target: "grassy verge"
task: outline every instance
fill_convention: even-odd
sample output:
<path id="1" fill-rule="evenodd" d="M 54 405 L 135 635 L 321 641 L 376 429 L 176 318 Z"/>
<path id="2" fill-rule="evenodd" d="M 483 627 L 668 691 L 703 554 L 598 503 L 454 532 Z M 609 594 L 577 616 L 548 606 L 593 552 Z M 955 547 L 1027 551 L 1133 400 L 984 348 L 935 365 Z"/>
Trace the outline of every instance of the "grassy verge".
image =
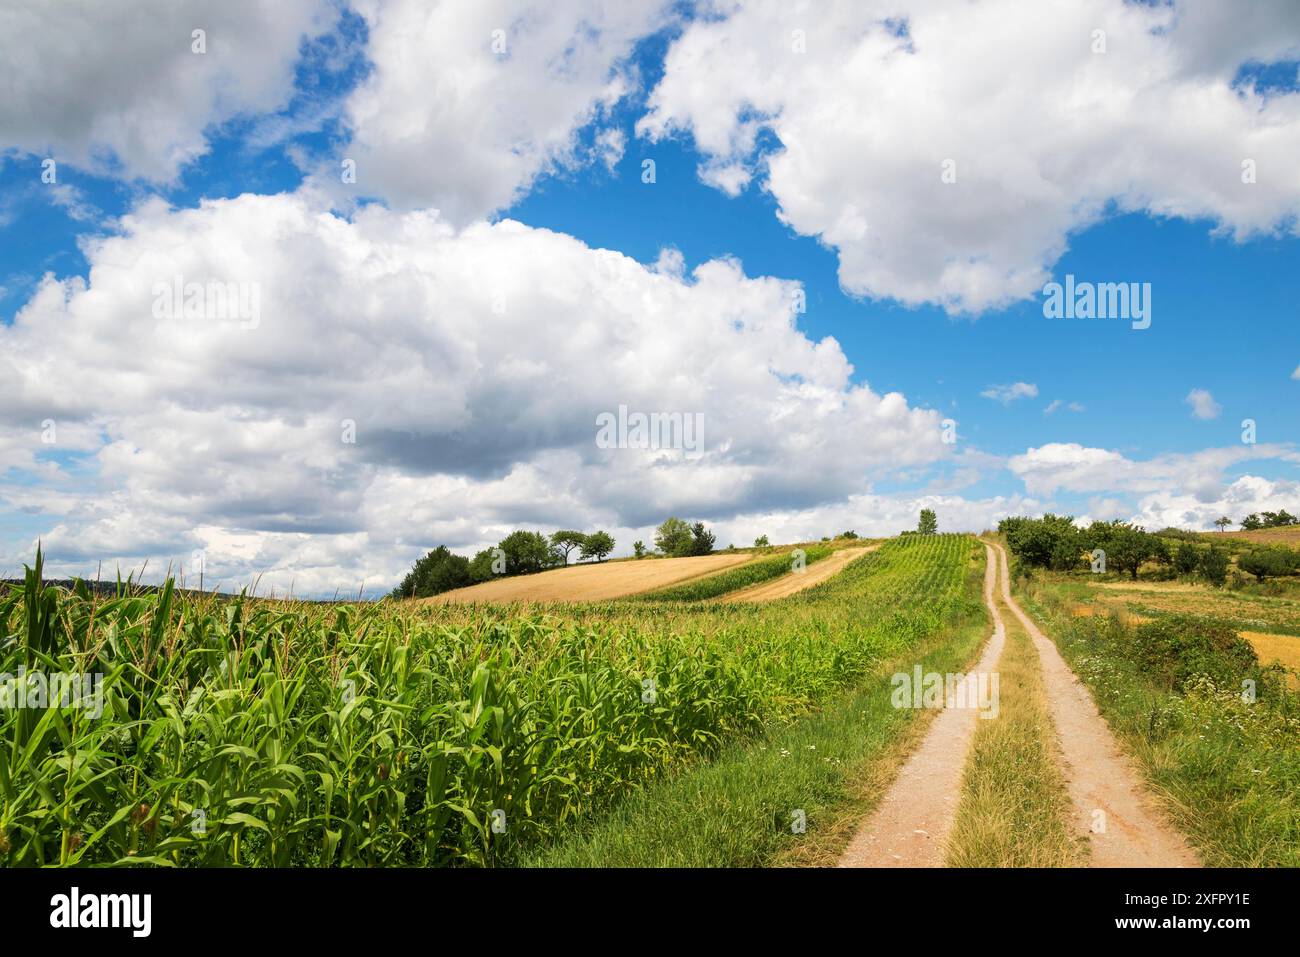
<path id="1" fill-rule="evenodd" d="M 785 552 L 745 563 L 735 567 L 635 596 L 634 600 L 671 601 L 698 601 L 710 599 L 788 574 L 792 573 L 792 551 Z M 829 556 L 833 550 L 827 546 L 811 545 L 804 549 L 806 566 Z"/>
<path id="2" fill-rule="evenodd" d="M 581 867 L 829 865 L 835 862 L 860 819 L 873 808 L 898 762 L 932 719 L 933 712 L 893 708 L 891 676 L 920 662 L 925 670 L 956 671 L 967 665 L 987 633 L 987 618 L 977 597 L 982 579 L 983 552 L 973 550 L 966 583 L 967 600 L 944 628 L 916 641 L 909 651 L 880 661 L 855 691 L 800 719 L 771 725 L 763 735 L 730 745 L 714 761 L 655 784 L 631 796 L 605 818 L 524 859 L 525 866 Z M 797 811 L 803 813 L 807 831 L 797 834 L 791 828 Z"/>
<path id="3" fill-rule="evenodd" d="M 945 863 L 957 867 L 1053 867 L 1076 866 L 1084 863 L 1085 845 L 1071 836 L 1068 824 L 1069 801 L 1056 759 L 1057 746 L 1038 655 L 1029 636 L 999 600 L 1000 612 L 1008 630 L 999 666 L 999 710 L 996 718 L 979 720 L 964 778 L 962 795 Z"/>
<path id="4" fill-rule="evenodd" d="M 1164 798 L 1171 818 L 1196 846 L 1207 866 L 1300 866 L 1300 702 L 1279 683 L 1263 688 L 1254 702 L 1243 701 L 1241 684 L 1197 673 L 1189 659 L 1175 686 L 1144 665 L 1140 655 L 1151 653 L 1140 632 L 1116 617 L 1072 617 L 1061 589 L 1048 581 L 1020 588 L 1027 610 L 1041 621 L 1074 671 L 1089 687 L 1104 717 L 1137 759 L 1155 790 Z"/>

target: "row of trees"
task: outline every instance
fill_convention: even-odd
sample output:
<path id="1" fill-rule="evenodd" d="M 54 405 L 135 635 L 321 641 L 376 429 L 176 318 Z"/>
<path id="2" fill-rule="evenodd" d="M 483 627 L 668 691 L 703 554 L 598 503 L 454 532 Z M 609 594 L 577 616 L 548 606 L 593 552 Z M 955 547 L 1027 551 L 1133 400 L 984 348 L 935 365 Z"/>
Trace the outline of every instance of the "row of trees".
<path id="1" fill-rule="evenodd" d="M 1265 511 L 1261 513 L 1252 513 L 1241 520 L 1241 528 L 1246 531 L 1268 528 L 1291 526 L 1300 524 L 1300 520 L 1283 509 L 1277 512 Z"/>
<path id="2" fill-rule="evenodd" d="M 1179 576 L 1198 576 L 1217 586 L 1225 583 L 1230 567 L 1230 553 L 1214 545 L 1201 549 L 1185 538 L 1173 550 L 1165 537 L 1124 522 L 1094 522 L 1086 530 L 1075 526 L 1073 517 L 1047 514 L 1040 518 L 1012 517 L 1002 520 L 998 528 L 1006 537 L 1008 545 L 1022 566 L 1067 571 L 1090 565 L 1094 570 L 1126 573 L 1135 581 L 1142 564 L 1156 562 L 1171 567 Z M 1237 556 L 1237 568 L 1263 582 L 1270 578 L 1300 574 L 1300 552 L 1281 546 L 1271 546 L 1252 550 Z"/>
<path id="3" fill-rule="evenodd" d="M 1269 528 L 1291 526 L 1300 524 L 1300 519 L 1290 514 L 1285 509 L 1276 512 L 1266 511 L 1259 513 L 1251 513 L 1240 521 L 1241 529 L 1247 531 Z M 1222 531 L 1234 523 L 1234 519 L 1227 516 L 1222 516 L 1213 523 Z"/>
<path id="4" fill-rule="evenodd" d="M 1095 521 L 1086 529 L 1077 527 L 1072 516 L 1059 516 L 1049 513 L 1038 519 L 1016 516 L 1006 518 L 999 523 L 998 530 L 1006 536 L 1008 546 L 1023 566 L 1068 571 L 1089 565 L 1099 571 L 1113 571 L 1128 575 L 1136 581 L 1139 568 L 1148 561 L 1171 562 L 1174 557 L 1164 539 L 1135 525 L 1118 521 Z M 1204 570 L 1206 576 L 1220 585 L 1227 570 L 1227 554 L 1217 553 Z M 1181 548 L 1183 561 L 1202 559 L 1193 545 L 1184 542 L 1190 553 Z"/>
<path id="5" fill-rule="evenodd" d="M 616 541 L 604 530 L 588 534 L 575 530 L 560 530 L 548 537 L 542 533 L 518 530 L 505 537 L 494 547 L 483 549 L 470 558 L 453 553 L 445 546 L 440 546 L 419 559 L 392 594 L 396 597 L 424 597 L 482 582 L 494 577 L 535 573 L 553 567 L 567 565 L 571 554 L 577 550 L 581 559 L 601 561 L 613 551 Z"/>

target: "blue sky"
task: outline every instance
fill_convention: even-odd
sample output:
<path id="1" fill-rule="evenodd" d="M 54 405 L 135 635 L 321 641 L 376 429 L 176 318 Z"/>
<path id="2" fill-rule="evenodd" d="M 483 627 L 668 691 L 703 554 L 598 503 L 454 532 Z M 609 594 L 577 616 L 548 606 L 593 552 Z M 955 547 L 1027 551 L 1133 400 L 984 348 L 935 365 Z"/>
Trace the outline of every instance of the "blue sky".
<path id="1" fill-rule="evenodd" d="M 958 91 L 984 68 L 945 53 L 953 42 L 945 30 L 979 35 L 998 15 L 996 2 L 964 24 L 934 23 L 918 8 L 904 38 L 915 47 L 902 58 L 897 20 L 850 4 L 806 27 L 817 67 L 787 76 L 777 54 L 764 47 L 792 21 L 763 6 L 716 17 L 687 4 L 610 10 L 596 2 L 572 22 L 505 3 L 476 19 L 394 1 L 370 18 L 339 4 L 301 0 L 293 14 L 228 24 L 248 39 L 228 53 L 213 28 L 212 86 L 222 88 L 241 57 L 267 66 L 265 87 L 160 108 L 106 60 L 103 142 L 57 114 L 86 90 L 49 91 L 23 114 L 56 117 L 5 139 L 0 132 L 0 329 L 12 382 L 7 437 L 0 436 L 0 555 L 9 573 L 39 537 L 54 544 L 56 564 L 82 572 L 94 560 L 163 563 L 198 553 L 232 580 L 267 572 L 324 592 L 360 579 L 383 583 L 411 557 L 443 541 L 468 552 L 513 524 L 611 526 L 627 553 L 633 536 L 647 537 L 644 503 L 718 523 L 724 540 L 797 536 L 847 524 L 895 532 L 920 504 L 970 528 L 1010 512 L 1045 509 L 1205 528 L 1213 513 L 1300 505 L 1296 482 L 1300 330 L 1293 286 L 1300 265 L 1299 195 L 1290 144 L 1300 142 L 1300 25 L 1240 23 L 1226 42 L 1231 5 L 1207 13 L 1085 2 L 1078 28 L 1105 22 L 1118 66 L 1112 84 L 1130 83 L 1122 57 L 1169 63 L 1159 82 L 1130 81 L 1134 107 L 1112 130 L 1034 129 L 989 97 L 945 104 L 916 92 L 926 82 Z M 698 410 L 719 425 L 704 461 L 606 458 L 575 437 L 551 389 L 531 397 L 514 380 L 520 368 L 542 368 L 577 395 L 574 420 L 621 403 L 619 355 L 592 345 L 616 317 L 600 316 L 601 290 L 592 286 L 591 332 L 578 334 L 572 315 L 539 312 L 526 326 L 550 323 L 538 345 L 485 360 L 489 320 L 418 328 L 426 376 L 445 358 L 454 371 L 398 424 L 384 419 L 395 389 L 373 380 L 344 389 L 348 375 L 265 341 L 265 353 L 241 345 L 223 360 L 167 359 L 176 331 L 137 341 L 141 327 L 125 321 L 112 341 L 113 300 L 125 264 L 191 247 L 184 230 L 226 237 L 225 247 L 271 243 L 255 261 L 286 263 L 342 233 L 372 256 L 379 231 L 438 304 L 449 263 L 485 255 L 471 278 L 506 262 L 505 220 L 523 223 L 539 274 L 529 289 L 595 282 L 601 249 L 643 265 L 621 281 L 652 297 L 669 290 L 684 305 L 641 331 L 646 367 L 659 384 L 627 389 L 648 410 Z M 1153 322 L 1051 320 L 1043 316 L 1042 280 L 1150 283 Z M 319 313 L 366 283 L 328 258 L 304 263 L 301 281 L 342 291 L 310 307 L 276 298 L 274 320 L 300 307 L 305 341 L 360 332 Z M 331 449 L 326 463 L 304 438 L 372 385 L 386 396 L 353 451 Z M 718 303 L 736 302 L 737 358 L 713 390 L 690 325 L 717 322 Z M 801 284 L 807 311 L 786 331 L 747 332 L 771 321 L 761 277 Z M 1235 136 L 1243 142 L 1223 157 L 1201 160 L 1170 117 L 1170 103 L 1209 103 L 1203 130 L 1206 151 Z M 1026 115 L 1056 116 L 1088 83 L 1047 64 Z M 409 298 L 387 302 L 363 333 L 376 352 L 415 340 L 396 332 Z M 103 366 L 78 368 L 60 337 L 104 338 Z M 383 495 L 414 495 L 423 528 L 404 529 L 389 514 Z M 717 297 L 695 270 L 737 259 L 743 272 Z M 114 351 L 158 353 L 158 363 L 112 377 Z M 37 444 L 44 402 L 75 439 Z M 840 383 L 834 363 L 808 351 L 831 338 L 853 371 Z M 491 23 L 506 23 L 511 52 L 494 59 L 487 45 Z M 941 418 L 958 422 L 955 449 L 933 445 L 931 434 Z M 1074 56 L 1070 25 L 1034 34 Z M 736 49 L 776 56 L 775 83 Z M 340 186 L 339 157 L 359 156 L 356 187 Z M 276 436 L 267 447 L 226 427 L 243 422 Z M 1240 183 L 1237 155 L 1258 162 L 1259 183 Z M 1000 402 L 983 393 L 1018 383 L 1031 395 Z M 939 184 L 939 160 L 955 154 L 957 184 Z M 253 197 L 284 197 L 277 205 L 249 215 L 240 205 Z M 157 168 L 169 149 L 192 148 L 198 157 Z M 285 487 L 254 491 L 252 477 L 283 474 Z M 51 23 L 10 41 L 47 45 Z M 41 182 L 42 159 L 59 159 L 57 185 Z M 186 34 L 139 36 L 136 42 L 175 46 Z M 786 435 L 768 436 L 753 421 L 769 414 Z M 874 64 L 864 76 L 848 71 L 848 52 Z M 509 419 L 496 439 L 465 433 Z M 1257 422 L 1257 445 L 1242 443 L 1243 419 Z M 215 17 L 209 4 L 191 4 L 195 24 Z M 818 451 L 810 463 L 799 457 L 802 431 Z M 656 265 L 665 249 L 677 250 L 681 266 Z M 132 29 L 119 20 L 84 25 L 102 31 Z M 91 263 L 110 265 L 100 292 Z M 643 160 L 655 162 L 655 182 L 642 182 Z M 478 356 L 473 374 L 449 356 Z M 328 476 L 310 495 L 304 475 Z M 148 287 L 168 270 L 136 275 Z M 1197 416 L 1189 394 L 1208 392 Z"/>

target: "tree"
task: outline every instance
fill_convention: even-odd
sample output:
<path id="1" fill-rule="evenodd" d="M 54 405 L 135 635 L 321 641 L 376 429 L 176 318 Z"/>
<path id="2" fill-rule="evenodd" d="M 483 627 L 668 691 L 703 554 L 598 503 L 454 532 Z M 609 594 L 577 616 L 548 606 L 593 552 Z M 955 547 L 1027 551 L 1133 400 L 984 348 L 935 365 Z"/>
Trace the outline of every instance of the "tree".
<path id="1" fill-rule="evenodd" d="M 764 534 L 756 538 L 754 542 L 754 547 L 769 547 L 769 541 L 768 536 Z"/>
<path id="2" fill-rule="evenodd" d="M 506 566 L 506 574 L 512 575 L 533 573 L 549 567 L 558 561 L 558 556 L 552 551 L 549 540 L 542 533 L 519 530 L 512 533 L 502 540 L 498 546 L 504 554 Z"/>
<path id="3" fill-rule="evenodd" d="M 1276 512 L 1266 511 L 1261 514 L 1262 524 L 1265 528 L 1283 527 L 1296 524 L 1297 519 L 1284 510 Z"/>
<path id="4" fill-rule="evenodd" d="M 1188 542 L 1184 541 L 1179 546 L 1174 557 L 1174 564 L 1180 576 L 1190 576 L 1195 572 L 1199 564 L 1199 555 L 1195 547 Z"/>
<path id="5" fill-rule="evenodd" d="M 644 557 L 646 550 L 644 543 L 640 540 L 636 540 L 633 544 L 634 553 L 636 558 L 640 559 Z"/>
<path id="6" fill-rule="evenodd" d="M 1240 521 L 1241 529 L 1246 531 L 1257 530 L 1264 526 L 1258 514 L 1252 512 Z"/>
<path id="7" fill-rule="evenodd" d="M 936 534 L 938 529 L 936 513 L 930 508 L 920 510 L 920 513 L 917 530 L 919 534 Z"/>
<path id="8" fill-rule="evenodd" d="M 503 554 L 501 563 L 497 561 L 497 550 L 493 548 L 487 548 L 478 552 L 470 562 L 469 569 L 471 579 L 475 582 L 486 581 L 498 574 L 507 574 L 503 565 L 504 559 Z"/>
<path id="9" fill-rule="evenodd" d="M 859 538 L 858 534 L 853 530 L 849 530 L 842 533 L 839 537 L 843 539 L 851 539 L 851 540 Z"/>
<path id="10" fill-rule="evenodd" d="M 705 525 L 701 522 L 696 522 L 691 528 L 692 539 L 689 554 L 698 556 L 711 554 L 715 544 L 715 535 L 706 529 Z"/>
<path id="11" fill-rule="evenodd" d="M 1168 555 L 1167 548 L 1161 539 L 1137 526 L 1121 522 L 1109 522 L 1094 522 L 1088 531 L 1086 537 L 1088 544 L 1105 552 L 1107 568 L 1129 573 L 1132 579 L 1136 582 L 1141 565 L 1150 560 L 1166 560 Z"/>
<path id="12" fill-rule="evenodd" d="M 691 554 L 692 539 L 690 526 L 680 518 L 670 517 L 661 524 L 656 531 L 655 542 L 656 547 L 667 556 L 681 556 Z"/>
<path id="13" fill-rule="evenodd" d="M 569 554 L 575 548 L 581 549 L 585 545 L 586 537 L 582 532 L 575 530 L 559 530 L 550 537 L 550 544 L 562 558 L 563 564 L 567 566 Z"/>
<path id="14" fill-rule="evenodd" d="M 1280 577 L 1294 573 L 1297 567 L 1299 556 L 1287 549 L 1281 548 L 1267 548 L 1253 551 L 1238 558 L 1238 566 L 1241 570 L 1253 575 L 1261 583 L 1270 577 Z"/>
<path id="15" fill-rule="evenodd" d="M 607 532 L 600 530 L 586 536 L 582 546 L 581 555 L 583 559 L 595 558 L 599 562 L 615 548 L 615 541 Z"/>
<path id="16" fill-rule="evenodd" d="M 445 546 L 440 546 L 418 560 L 394 592 L 394 597 L 425 597 L 472 584 L 468 559 L 453 553 Z"/>
<path id="17" fill-rule="evenodd" d="M 1221 587 L 1226 581 L 1229 564 L 1228 556 L 1226 552 L 1212 545 L 1207 552 L 1201 554 L 1198 571 L 1205 580 L 1216 587 Z"/>
<path id="18" fill-rule="evenodd" d="M 1016 516 L 1003 519 L 997 529 L 1006 536 L 1008 546 L 1025 567 L 1036 567 L 1068 570 L 1079 566 L 1085 546 L 1082 534 L 1075 524 L 1072 516 L 1058 516 L 1047 512 L 1041 519 Z"/>
<path id="19" fill-rule="evenodd" d="M 1218 527 L 1221 532 L 1225 530 L 1229 525 L 1233 524 L 1233 520 L 1226 516 L 1222 516 L 1213 523 Z"/>

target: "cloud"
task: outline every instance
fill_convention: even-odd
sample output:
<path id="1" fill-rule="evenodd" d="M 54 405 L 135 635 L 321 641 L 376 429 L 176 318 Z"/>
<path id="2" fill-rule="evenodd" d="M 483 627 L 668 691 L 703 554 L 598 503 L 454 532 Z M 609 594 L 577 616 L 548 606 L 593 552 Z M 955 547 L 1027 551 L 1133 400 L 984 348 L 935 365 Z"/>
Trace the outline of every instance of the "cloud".
<path id="1" fill-rule="evenodd" d="M 1298 365 L 1295 371 L 1292 373 L 1291 378 L 1294 380 L 1300 380 L 1300 365 Z"/>
<path id="2" fill-rule="evenodd" d="M 1203 420 L 1211 420 L 1217 418 L 1222 410 L 1222 406 L 1215 401 L 1211 393 L 1207 390 L 1194 388 L 1187 395 L 1185 402 L 1192 406 L 1192 415 L 1196 418 Z"/>
<path id="3" fill-rule="evenodd" d="M 1204 499 L 1182 491 L 1162 491 L 1143 497 L 1130 519 L 1152 530 L 1171 526 L 1199 530 L 1210 530 L 1217 518 L 1225 514 L 1236 522 L 1252 512 L 1283 509 L 1294 512 L 1300 505 L 1300 481 L 1274 480 L 1247 474 L 1225 486 L 1220 495 L 1211 499 Z"/>
<path id="4" fill-rule="evenodd" d="M 1270 459 L 1298 462 L 1300 458 L 1288 445 L 1267 444 L 1208 449 L 1192 453 L 1171 453 L 1144 460 L 1129 459 L 1120 452 L 1072 443 L 1048 443 L 1007 459 L 1007 468 L 1024 482 L 1027 492 L 1035 496 L 1051 496 L 1060 490 L 1083 493 L 1122 492 L 1136 494 L 1176 489 L 1208 502 L 1222 495 L 1225 470 L 1242 462 Z"/>
<path id="5" fill-rule="evenodd" d="M 159 182 L 172 181 L 186 164 L 207 152 L 207 131 L 239 115 L 272 112 L 288 103 L 301 39 L 328 31 L 338 17 L 329 0 L 263 0 L 247 3 L 215 4 L 201 0 L 139 0 L 127 6 L 93 2 L 7 5 L 0 19 L 0 152 L 11 150 L 67 162 L 91 171 Z M 206 30 L 206 53 L 194 53 L 192 32 Z"/>
<path id="6" fill-rule="evenodd" d="M 304 191 L 272 196 L 246 195 L 177 211 L 151 199 L 121 219 L 121 234 L 83 239 L 89 278 L 44 279 L 0 337 L 1 500 L 49 516 L 42 534 L 52 559 L 84 571 L 99 559 L 164 567 L 167 560 L 205 551 L 208 582 L 262 580 L 306 594 L 398 575 L 413 557 L 439 542 L 470 550 L 517 526 L 644 529 L 674 512 L 725 523 L 739 515 L 816 509 L 868 491 L 873 479 L 950 460 L 938 413 L 853 382 L 852 369 L 834 339 L 810 340 L 795 327 L 795 282 L 748 276 L 734 259 L 708 261 L 691 271 L 670 251 L 655 269 L 560 234 L 510 221 L 456 228 L 431 211 L 400 213 L 371 204 L 347 220 Z M 623 404 L 632 410 L 703 414 L 705 447 L 699 456 L 663 449 L 597 448 L 596 417 Z M 40 422 L 56 421 L 61 439 L 52 449 L 39 443 Z M 29 542 L 12 542 L 0 565 L 30 559 Z M 81 437 L 74 462 L 61 440 L 65 429 Z M 179 310 L 166 301 L 177 282 L 183 291 Z M 31 472 L 51 470 L 37 490 Z"/>
<path id="7" fill-rule="evenodd" d="M 595 134 L 590 150 L 580 143 L 579 131 L 600 121 L 639 81 L 626 60 L 636 40 L 667 23 L 667 0 L 628 0 L 614 4 L 583 0 L 560 4 L 489 0 L 431 3 L 426 0 L 360 0 L 355 5 L 368 24 L 371 73 L 347 99 L 344 116 L 353 138 L 346 151 L 357 163 L 357 194 L 383 197 L 400 210 L 434 206 L 452 223 L 463 224 L 508 206 L 542 174 L 595 160 L 611 166 L 622 155 L 625 134 L 606 125 Z"/>
<path id="8" fill-rule="evenodd" d="M 1022 398 L 1037 397 L 1038 389 L 1034 383 L 1016 382 L 1011 384 L 1001 385 L 992 385 L 982 392 L 980 396 L 998 401 L 1005 405 Z"/>
<path id="9" fill-rule="evenodd" d="M 1044 410 L 1044 415 L 1051 415 L 1063 407 L 1068 411 L 1078 413 L 1085 411 L 1085 406 L 1077 401 L 1072 401 L 1067 403 L 1059 399 L 1054 399 Z"/>
<path id="10" fill-rule="evenodd" d="M 674 41 L 637 132 L 652 142 L 686 131 L 703 154 L 700 179 L 734 196 L 754 180 L 774 197 L 781 222 L 838 250 L 840 283 L 849 293 L 978 314 L 1039 293 L 1072 235 L 1110 214 L 1135 212 L 1211 222 L 1235 239 L 1300 230 L 1300 184 L 1293 159 L 1300 151 L 1300 94 L 1233 86 L 1239 64 L 1293 59 L 1300 44 L 1300 6 L 1289 0 L 1267 0 L 1241 16 L 1233 4 L 1133 4 L 1119 0 L 1047 0 L 1027 6 L 1017 0 L 951 4 L 922 0 L 846 0 L 793 9 L 784 0 L 726 3 L 717 0 Z"/>

